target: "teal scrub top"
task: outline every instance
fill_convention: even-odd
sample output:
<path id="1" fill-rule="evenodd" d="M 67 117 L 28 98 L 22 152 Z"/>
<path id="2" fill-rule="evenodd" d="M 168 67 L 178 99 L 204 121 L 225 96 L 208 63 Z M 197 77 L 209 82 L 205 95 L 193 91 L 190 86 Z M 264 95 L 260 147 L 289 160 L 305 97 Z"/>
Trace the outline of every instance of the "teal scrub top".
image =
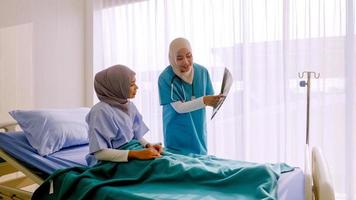
<path id="1" fill-rule="evenodd" d="M 189 153 L 202 154 L 207 154 L 207 142 L 206 109 L 204 108 L 186 113 L 177 113 L 171 105 L 170 103 L 178 101 L 186 102 L 196 98 L 208 95 L 213 95 L 214 91 L 207 68 L 195 63 L 193 64 L 194 70 L 193 84 L 189 84 L 182 80 L 177 76 L 174 73 L 171 65 L 167 66 L 165 70 L 160 74 L 158 82 L 159 88 L 160 103 L 163 107 L 163 130 L 165 147 L 185 154 Z"/>

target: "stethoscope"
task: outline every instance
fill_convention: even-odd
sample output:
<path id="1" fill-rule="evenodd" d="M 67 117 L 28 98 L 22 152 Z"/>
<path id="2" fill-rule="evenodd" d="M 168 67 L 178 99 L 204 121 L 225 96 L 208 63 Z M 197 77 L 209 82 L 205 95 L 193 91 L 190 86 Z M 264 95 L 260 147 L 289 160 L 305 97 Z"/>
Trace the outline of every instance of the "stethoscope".
<path id="1" fill-rule="evenodd" d="M 178 101 L 183 101 L 183 102 L 187 101 L 186 94 L 183 86 L 183 82 L 181 78 L 180 78 L 176 75 L 174 75 L 171 81 L 171 99 L 173 102 Z M 174 85 L 174 81 L 176 78 L 180 80 L 180 85 L 182 93 L 183 91 L 183 96 L 179 93 L 178 88 L 175 88 Z M 194 86 L 192 82 L 192 94 L 191 98 L 193 99 L 195 98 L 194 93 Z M 174 99 L 174 87 L 176 91 L 176 92 L 179 99 Z"/>

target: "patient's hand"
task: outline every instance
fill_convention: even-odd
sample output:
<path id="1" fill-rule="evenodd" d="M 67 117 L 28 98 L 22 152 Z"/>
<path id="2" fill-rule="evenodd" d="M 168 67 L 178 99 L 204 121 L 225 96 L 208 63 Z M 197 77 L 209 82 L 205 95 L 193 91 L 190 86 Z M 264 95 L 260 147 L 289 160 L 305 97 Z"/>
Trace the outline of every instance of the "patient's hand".
<path id="1" fill-rule="evenodd" d="M 145 148 L 147 149 L 139 150 L 130 150 L 129 153 L 128 158 L 131 159 L 147 160 L 156 158 L 161 157 L 160 153 L 155 149 L 151 148 Z"/>
<path id="2" fill-rule="evenodd" d="M 158 153 L 162 154 L 164 152 L 163 149 L 163 148 L 161 144 L 149 144 L 148 143 L 147 148 L 155 149 L 154 150 L 158 151 Z"/>

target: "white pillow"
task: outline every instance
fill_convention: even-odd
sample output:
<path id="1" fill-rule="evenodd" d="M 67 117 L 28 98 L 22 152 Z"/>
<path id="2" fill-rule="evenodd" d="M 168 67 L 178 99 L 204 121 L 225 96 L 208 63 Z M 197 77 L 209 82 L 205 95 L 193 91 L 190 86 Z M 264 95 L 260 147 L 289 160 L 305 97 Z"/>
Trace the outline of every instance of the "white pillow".
<path id="1" fill-rule="evenodd" d="M 33 148 L 35 148 L 41 156 L 48 155 L 57 151 L 65 147 L 84 144 L 88 143 L 88 126 L 85 120 L 85 118 L 90 109 L 88 108 L 75 108 L 71 109 L 53 109 L 31 110 L 15 110 L 8 113 L 18 122 L 18 123 L 25 133 L 26 137 Z"/>

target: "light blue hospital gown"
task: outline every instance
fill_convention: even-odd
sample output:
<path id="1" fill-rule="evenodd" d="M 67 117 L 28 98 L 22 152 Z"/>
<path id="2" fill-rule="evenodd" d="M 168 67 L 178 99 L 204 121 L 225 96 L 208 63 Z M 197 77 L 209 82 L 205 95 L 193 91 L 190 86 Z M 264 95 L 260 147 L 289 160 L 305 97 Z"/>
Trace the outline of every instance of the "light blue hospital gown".
<path id="1" fill-rule="evenodd" d="M 200 65 L 193 63 L 194 73 L 193 84 L 191 85 L 183 81 L 177 77 L 176 78 L 171 66 L 168 66 L 161 74 L 158 81 L 159 89 L 160 103 L 163 107 L 163 130 L 165 147 L 177 151 L 184 153 L 207 154 L 207 150 L 206 109 L 204 108 L 188 113 L 177 113 L 170 104 L 170 103 L 181 100 L 190 101 L 194 95 L 197 98 L 208 95 L 213 95 L 214 93 L 213 87 L 207 69 Z M 171 85 L 173 82 L 173 94 Z M 172 81 L 174 77 L 174 81 Z"/>
<path id="2" fill-rule="evenodd" d="M 115 149 L 119 148 L 133 139 L 139 140 L 147 133 L 149 129 L 143 121 L 142 116 L 138 111 L 135 105 L 131 102 L 129 102 L 128 111 L 129 115 L 123 112 L 123 111 L 104 102 L 100 102 L 95 105 L 91 109 L 86 118 L 86 120 L 89 126 L 89 153 L 86 158 L 88 164 L 93 165 L 98 162 L 93 154 L 94 153 L 102 149 L 110 148 Z"/>

